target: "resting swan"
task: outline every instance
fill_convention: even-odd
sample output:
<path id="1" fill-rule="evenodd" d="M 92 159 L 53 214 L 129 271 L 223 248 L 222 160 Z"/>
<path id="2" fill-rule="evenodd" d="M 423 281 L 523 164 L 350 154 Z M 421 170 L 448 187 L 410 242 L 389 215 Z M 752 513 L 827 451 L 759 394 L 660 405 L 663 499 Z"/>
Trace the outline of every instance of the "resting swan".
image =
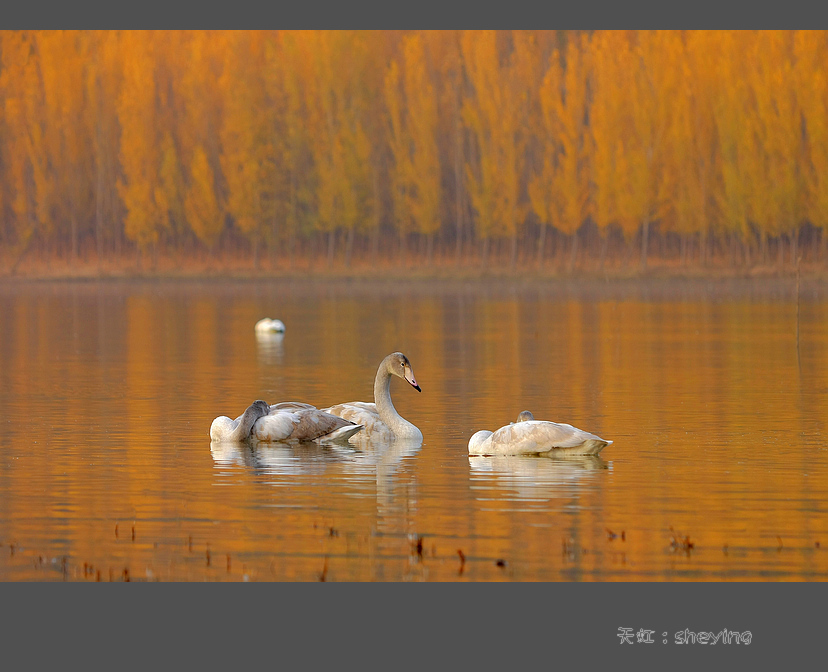
<path id="1" fill-rule="evenodd" d="M 422 390 L 417 383 L 410 363 L 406 356 L 398 351 L 385 357 L 379 365 L 374 383 L 374 403 L 364 402 L 353 402 L 338 404 L 325 409 L 325 411 L 365 427 L 364 432 L 357 438 L 385 442 L 401 439 L 422 442 L 423 435 L 417 427 L 399 415 L 393 404 L 390 393 L 391 376 L 395 375 L 405 380 L 418 392 Z"/>
<path id="2" fill-rule="evenodd" d="M 595 455 L 612 442 L 566 424 L 561 424 L 548 421 L 536 421 L 530 411 L 522 411 L 518 416 L 517 422 L 502 427 L 494 432 L 483 430 L 477 432 L 468 440 L 469 455 L 528 455 L 549 453 L 559 455 Z"/>
<path id="3" fill-rule="evenodd" d="M 258 419 L 270 413 L 270 406 L 262 400 L 257 400 L 247 408 L 243 414 L 234 420 L 226 416 L 220 416 L 214 419 L 210 428 L 210 436 L 212 441 L 221 441 L 236 442 L 243 441 L 250 437 L 251 430 Z"/>
<path id="4" fill-rule="evenodd" d="M 258 333 L 285 333 L 285 325 L 281 320 L 268 318 L 263 318 L 256 323 L 255 330 Z"/>
<path id="5" fill-rule="evenodd" d="M 244 414 L 235 420 L 222 416 L 215 419 L 211 426 L 210 436 L 213 441 L 238 442 L 250 439 L 264 442 L 275 441 L 292 442 L 303 441 L 334 442 L 347 440 L 351 436 L 362 430 L 362 426 L 318 409 L 311 405 L 299 402 L 284 402 L 270 406 L 265 401 L 258 400 L 249 407 Z"/>

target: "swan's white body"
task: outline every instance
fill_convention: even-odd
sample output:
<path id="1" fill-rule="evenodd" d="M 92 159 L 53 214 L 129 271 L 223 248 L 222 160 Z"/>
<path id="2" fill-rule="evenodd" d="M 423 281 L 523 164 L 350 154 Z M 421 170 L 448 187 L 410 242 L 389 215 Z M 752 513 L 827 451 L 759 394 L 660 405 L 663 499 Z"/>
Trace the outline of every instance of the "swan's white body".
<path id="1" fill-rule="evenodd" d="M 534 420 L 530 412 L 524 411 L 518 417 L 518 421 L 502 427 L 494 432 L 483 430 L 477 432 L 470 438 L 468 446 L 469 455 L 535 455 L 549 453 L 559 455 L 597 455 L 605 446 L 613 442 L 564 423 Z"/>
<path id="2" fill-rule="evenodd" d="M 258 333 L 285 333 L 285 326 L 283 322 L 277 319 L 263 318 L 256 323 L 255 330 Z"/>
<path id="3" fill-rule="evenodd" d="M 358 441 L 390 442 L 398 439 L 412 441 L 422 441 L 423 434 L 416 426 L 399 415 L 393 404 L 390 393 L 391 376 L 395 375 L 405 380 L 417 390 L 421 390 L 415 379 L 410 363 L 404 354 L 397 352 L 389 355 L 383 359 L 378 368 L 374 384 L 374 402 L 351 402 L 338 404 L 323 410 L 364 427 L 364 431 L 354 438 Z"/>
<path id="4" fill-rule="evenodd" d="M 257 401 L 246 410 L 244 414 L 234 421 L 223 415 L 213 421 L 210 434 L 212 440 L 216 442 L 242 441 L 249 439 L 264 442 L 279 441 L 283 442 L 316 441 L 322 443 L 346 441 L 351 436 L 361 431 L 363 427 L 339 417 L 320 410 L 313 406 L 299 402 L 284 402 L 270 406 L 262 401 Z"/>

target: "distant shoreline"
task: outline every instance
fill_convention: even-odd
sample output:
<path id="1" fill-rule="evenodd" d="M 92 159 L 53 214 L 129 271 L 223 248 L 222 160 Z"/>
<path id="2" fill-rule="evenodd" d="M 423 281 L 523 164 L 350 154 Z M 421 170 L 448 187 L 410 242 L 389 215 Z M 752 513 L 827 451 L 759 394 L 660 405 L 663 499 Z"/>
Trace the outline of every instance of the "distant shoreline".
<path id="1" fill-rule="evenodd" d="M 262 268 L 257 271 L 250 265 L 219 262 L 212 269 L 203 264 L 190 264 L 176 268 L 167 260 L 159 260 L 156 270 L 138 269 L 132 264 L 81 264 L 70 267 L 65 263 L 28 263 L 12 276 L 6 268 L 0 271 L 0 289 L 2 293 L 53 291 L 56 285 L 71 287 L 71 292 L 118 292 L 157 293 L 180 292 L 186 295 L 200 287 L 233 299 L 241 291 L 251 295 L 278 297 L 284 293 L 306 296 L 311 300 L 319 297 L 386 296 L 391 298 L 415 295 L 484 297 L 508 299 L 518 296 L 547 300 L 583 300 L 587 301 L 620 300 L 710 301 L 729 300 L 766 301 L 795 301 L 798 293 L 803 301 L 828 301 L 828 268 L 817 262 L 801 263 L 799 281 L 796 268 L 758 267 L 747 269 L 684 267 L 655 260 L 644 273 L 637 268 L 577 269 L 570 273 L 551 267 L 538 270 L 530 264 L 517 267 L 514 271 L 496 264 L 492 266 L 439 264 L 413 266 L 355 264 L 350 267 L 295 264 L 293 268 Z"/>
<path id="2" fill-rule="evenodd" d="M 0 281 L 147 279 L 166 280 L 255 279 L 384 280 L 476 280 L 497 279 L 521 281 L 561 281 L 582 280 L 623 281 L 671 279 L 675 280 L 796 279 L 796 265 L 773 263 L 736 267 L 714 262 L 706 266 L 695 264 L 682 265 L 676 261 L 653 257 L 645 270 L 636 264 L 607 263 L 602 269 L 597 260 L 588 260 L 571 270 L 564 264 L 551 260 L 539 267 L 534 259 L 520 259 L 514 268 L 496 256 L 484 265 L 477 257 L 464 257 L 458 260 L 452 256 L 437 258 L 428 263 L 415 257 L 408 261 L 356 259 L 348 266 L 340 260 L 329 266 L 324 259 L 296 258 L 291 264 L 282 259 L 265 259 L 257 269 L 250 259 L 199 256 L 182 259 L 164 256 L 138 264 L 133 254 L 99 261 L 95 259 L 29 258 L 12 271 L 13 264 L 0 256 Z M 828 282 L 828 263 L 802 260 L 799 271 L 801 278 Z"/>

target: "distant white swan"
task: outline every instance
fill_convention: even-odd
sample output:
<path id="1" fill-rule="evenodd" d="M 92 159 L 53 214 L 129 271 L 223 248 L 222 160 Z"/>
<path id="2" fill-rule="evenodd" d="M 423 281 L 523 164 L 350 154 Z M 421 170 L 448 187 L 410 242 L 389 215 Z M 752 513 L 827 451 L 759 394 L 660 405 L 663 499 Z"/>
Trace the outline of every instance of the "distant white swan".
<path id="1" fill-rule="evenodd" d="M 241 417 L 233 420 L 223 415 L 213 420 L 210 433 L 211 441 L 238 442 L 248 439 L 264 442 L 279 441 L 283 442 L 316 441 L 321 443 L 347 441 L 349 437 L 361 431 L 363 427 L 347 420 L 320 410 L 311 405 L 299 402 L 283 402 L 272 406 L 261 400 L 252 403 Z"/>
<path id="2" fill-rule="evenodd" d="M 477 432 L 470 438 L 468 446 L 469 455 L 533 455 L 550 453 L 560 455 L 596 455 L 606 446 L 613 442 L 569 425 L 547 421 L 536 421 L 530 411 L 523 411 L 518 416 L 517 422 L 502 427 L 494 432 L 483 430 Z"/>
<path id="3" fill-rule="evenodd" d="M 415 379 L 410 362 L 404 354 L 397 351 L 384 358 L 378 368 L 374 383 L 374 403 L 366 402 L 353 402 L 338 404 L 325 409 L 325 411 L 365 427 L 364 431 L 356 438 L 381 442 L 388 442 L 397 439 L 416 441 L 422 441 L 423 436 L 419 428 L 399 415 L 393 404 L 390 393 L 391 376 L 395 375 L 405 380 L 417 391 L 422 391 Z"/>
<path id="4" fill-rule="evenodd" d="M 255 330 L 258 333 L 285 333 L 285 325 L 281 320 L 268 318 L 263 318 L 256 323 Z"/>

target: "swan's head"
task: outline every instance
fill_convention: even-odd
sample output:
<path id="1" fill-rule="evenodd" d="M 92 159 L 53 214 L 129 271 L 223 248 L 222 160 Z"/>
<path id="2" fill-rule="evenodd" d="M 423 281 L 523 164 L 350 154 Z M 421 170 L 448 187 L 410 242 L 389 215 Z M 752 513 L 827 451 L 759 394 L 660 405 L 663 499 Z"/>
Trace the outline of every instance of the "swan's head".
<path id="1" fill-rule="evenodd" d="M 410 363 L 407 357 L 403 353 L 397 352 L 390 355 L 386 358 L 386 368 L 389 372 L 402 378 L 408 382 L 416 391 L 422 391 L 416 380 Z"/>
<path id="2" fill-rule="evenodd" d="M 531 421 L 535 420 L 533 415 L 529 410 L 525 410 L 520 412 L 517 418 L 517 422 Z"/>

